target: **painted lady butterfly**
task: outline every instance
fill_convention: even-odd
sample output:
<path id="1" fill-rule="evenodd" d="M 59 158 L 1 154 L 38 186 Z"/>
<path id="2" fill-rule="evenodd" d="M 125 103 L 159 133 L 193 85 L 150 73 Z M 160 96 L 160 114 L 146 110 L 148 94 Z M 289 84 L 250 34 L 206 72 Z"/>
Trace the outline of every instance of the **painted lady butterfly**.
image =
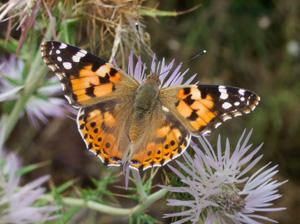
<path id="1" fill-rule="evenodd" d="M 118 166 L 127 161 L 131 168 L 144 169 L 151 167 L 164 165 L 184 152 L 190 143 L 191 136 L 205 134 L 216 128 L 223 122 L 234 117 L 249 113 L 255 108 L 260 99 L 256 94 L 248 90 L 232 87 L 213 85 L 191 85 L 160 88 L 159 74 L 150 74 L 142 84 L 121 70 L 115 68 L 104 60 L 93 55 L 82 49 L 59 42 L 50 41 L 41 44 L 41 53 L 45 62 L 52 71 L 56 73 L 61 82 L 66 97 L 70 104 L 80 108 L 77 119 L 79 131 L 89 150 L 95 154 L 108 166 Z"/>

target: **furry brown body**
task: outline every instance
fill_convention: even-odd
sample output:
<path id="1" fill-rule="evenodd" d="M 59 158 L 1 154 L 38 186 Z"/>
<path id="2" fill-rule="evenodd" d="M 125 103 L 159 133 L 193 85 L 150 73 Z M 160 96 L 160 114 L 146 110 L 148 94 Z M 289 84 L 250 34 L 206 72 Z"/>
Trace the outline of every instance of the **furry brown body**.
<path id="1" fill-rule="evenodd" d="M 129 130 L 129 138 L 132 143 L 136 142 L 140 136 L 144 133 L 144 128 L 148 128 L 143 125 L 149 121 L 150 117 L 158 103 L 160 81 L 157 75 L 150 75 L 146 80 L 136 91 L 135 99 L 133 105 L 133 112 L 131 120 L 131 124 Z"/>

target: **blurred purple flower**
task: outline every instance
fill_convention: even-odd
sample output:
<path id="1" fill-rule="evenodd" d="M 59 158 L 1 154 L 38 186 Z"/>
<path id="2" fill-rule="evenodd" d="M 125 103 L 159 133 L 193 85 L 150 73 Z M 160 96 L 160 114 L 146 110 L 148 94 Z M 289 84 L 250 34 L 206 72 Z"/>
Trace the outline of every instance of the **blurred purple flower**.
<path id="1" fill-rule="evenodd" d="M 152 74 L 158 74 L 161 82 L 161 86 L 162 88 L 176 85 L 185 85 L 189 84 L 196 78 L 196 74 L 193 74 L 188 80 L 184 80 L 185 75 L 188 71 L 188 69 L 187 69 L 183 72 L 179 72 L 182 68 L 182 63 L 176 66 L 174 66 L 175 62 L 174 58 L 170 63 L 166 63 L 164 58 L 160 61 L 158 61 L 155 55 L 153 55 L 152 60 L 150 72 Z M 136 80 L 141 83 L 146 77 L 147 73 L 146 72 L 147 68 L 146 66 L 142 61 L 140 57 L 138 57 L 138 59 L 135 65 L 134 64 L 133 54 L 131 53 L 129 57 L 128 66 L 128 74 L 130 75 Z"/>
<path id="2" fill-rule="evenodd" d="M 64 115 L 67 107 L 64 100 L 57 97 L 52 96 L 61 93 L 61 88 L 59 83 L 55 77 L 45 81 L 42 87 L 39 88 L 34 95 L 32 95 L 25 106 L 26 112 L 31 122 L 35 127 L 39 127 L 39 123 L 47 123 L 49 117 L 60 117 Z M 8 58 L 0 58 L 0 101 L 6 101 L 18 99 L 19 95 L 18 93 L 22 90 L 26 79 L 26 74 L 23 74 L 24 65 L 23 61 L 16 58 L 16 57 L 12 55 Z"/>
<path id="3" fill-rule="evenodd" d="M 54 206 L 48 205 L 38 206 L 33 206 L 44 192 L 46 190 L 40 186 L 49 179 L 49 176 L 44 176 L 37 179 L 23 186 L 20 186 L 20 177 L 17 172 L 20 166 L 19 162 L 16 156 L 12 153 L 5 156 L 4 152 L 0 151 L 0 219 L 0 223 L 6 224 L 15 223 L 29 224 L 36 223 L 42 223 L 46 221 L 55 219 L 56 217 L 51 214 L 58 209 Z"/>
<path id="4" fill-rule="evenodd" d="M 200 221 L 207 224 L 220 223 L 253 224 L 258 224 L 268 222 L 277 222 L 274 220 L 266 217 L 259 212 L 271 212 L 283 210 L 286 208 L 272 208 L 272 202 L 282 196 L 278 192 L 278 187 L 287 181 L 279 182 L 273 179 L 274 175 L 278 172 L 277 166 L 270 167 L 270 163 L 266 165 L 249 177 L 247 174 L 258 162 L 263 156 L 256 156 L 262 145 L 251 151 L 250 150 L 252 144 L 248 144 L 251 133 L 250 131 L 245 138 L 245 130 L 237 144 L 234 151 L 230 153 L 230 144 L 228 138 L 226 141 L 226 146 L 223 152 L 221 142 L 221 138 L 219 135 L 216 154 L 211 144 L 205 137 L 198 138 L 202 147 L 202 151 L 195 143 L 191 144 L 195 152 L 194 158 L 187 154 L 184 154 L 185 165 L 182 162 L 176 161 L 180 168 L 180 170 L 170 166 L 171 170 L 177 175 L 185 186 L 179 187 L 165 186 L 170 192 L 179 193 L 184 193 L 190 195 L 191 200 L 168 199 L 168 205 L 183 207 L 180 212 L 165 215 L 166 218 L 171 217 L 182 218 L 173 223 L 179 224 L 190 221 L 193 223 Z"/>

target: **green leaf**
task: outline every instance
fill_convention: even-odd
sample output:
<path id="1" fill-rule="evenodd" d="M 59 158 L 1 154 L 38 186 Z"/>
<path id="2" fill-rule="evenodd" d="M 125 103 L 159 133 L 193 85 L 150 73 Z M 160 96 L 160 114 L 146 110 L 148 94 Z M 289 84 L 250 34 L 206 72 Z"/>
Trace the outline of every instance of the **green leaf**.
<path id="1" fill-rule="evenodd" d="M 26 174 L 30 173 L 34 170 L 47 166 L 50 164 L 50 161 L 46 161 L 38 163 L 25 166 L 21 168 L 17 171 L 17 175 L 22 176 L 26 175 Z"/>

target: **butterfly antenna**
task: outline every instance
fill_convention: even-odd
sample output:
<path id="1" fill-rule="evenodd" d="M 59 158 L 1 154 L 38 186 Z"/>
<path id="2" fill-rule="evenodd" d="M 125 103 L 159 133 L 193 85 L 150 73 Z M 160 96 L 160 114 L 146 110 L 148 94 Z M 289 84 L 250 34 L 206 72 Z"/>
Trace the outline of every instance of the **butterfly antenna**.
<path id="1" fill-rule="evenodd" d="M 199 50 L 197 53 L 192 56 L 187 60 L 182 63 L 184 63 L 191 62 L 200 57 L 201 56 L 205 55 L 207 52 L 207 50 L 203 49 L 205 50 Z"/>

